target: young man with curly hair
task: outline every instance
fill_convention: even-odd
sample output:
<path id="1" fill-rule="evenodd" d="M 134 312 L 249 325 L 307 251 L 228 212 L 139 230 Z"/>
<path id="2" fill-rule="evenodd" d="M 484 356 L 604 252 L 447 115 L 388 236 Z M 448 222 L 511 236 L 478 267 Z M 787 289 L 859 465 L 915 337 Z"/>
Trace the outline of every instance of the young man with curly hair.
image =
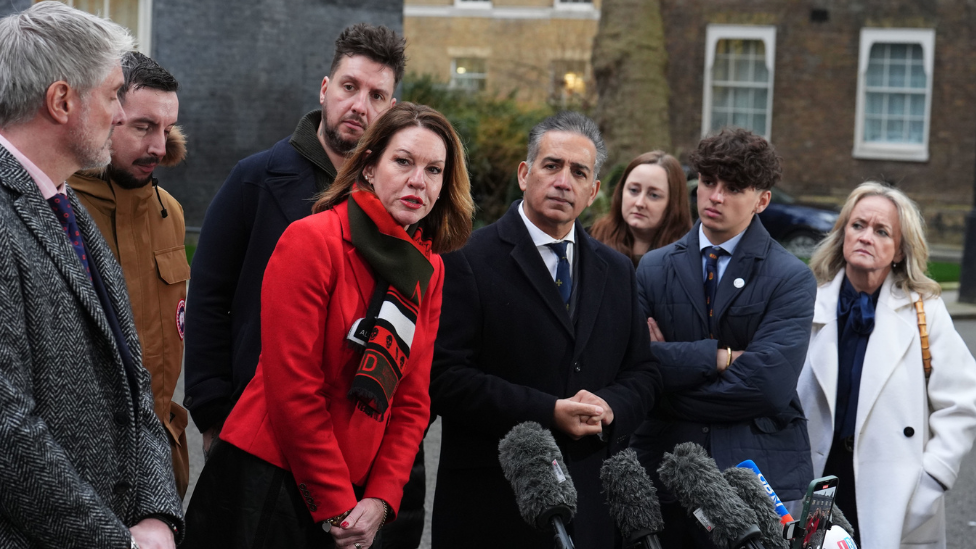
<path id="1" fill-rule="evenodd" d="M 698 200 L 699 223 L 678 242 L 645 254 L 637 271 L 640 304 L 648 321 L 652 350 L 660 362 L 665 394 L 630 441 L 653 478 L 663 455 L 680 442 L 692 441 L 706 448 L 722 470 L 748 459 L 754 460 L 783 501 L 799 500 L 812 476 L 808 437 L 796 387 L 806 352 L 817 286 L 809 268 L 772 239 L 756 215 L 769 205 L 771 189 L 781 176 L 780 159 L 766 140 L 744 129 L 726 129 L 702 140 L 688 160 L 699 173 Z M 658 482 L 658 488 L 666 526 L 661 543 L 667 547 L 713 547 L 705 532 Z"/>

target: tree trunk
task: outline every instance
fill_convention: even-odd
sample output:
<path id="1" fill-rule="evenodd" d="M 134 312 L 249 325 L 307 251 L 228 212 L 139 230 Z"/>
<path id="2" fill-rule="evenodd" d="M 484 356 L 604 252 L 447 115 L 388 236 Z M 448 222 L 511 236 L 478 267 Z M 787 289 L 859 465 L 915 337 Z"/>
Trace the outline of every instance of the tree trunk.
<path id="1" fill-rule="evenodd" d="M 603 133 L 610 155 L 604 174 L 608 174 L 614 165 L 628 162 L 641 153 L 657 149 L 670 152 L 671 142 L 668 110 L 670 93 L 667 77 L 668 62 L 660 4 L 659 0 L 603 0 L 598 31 L 594 41 L 592 64 L 598 95 L 595 117 Z"/>

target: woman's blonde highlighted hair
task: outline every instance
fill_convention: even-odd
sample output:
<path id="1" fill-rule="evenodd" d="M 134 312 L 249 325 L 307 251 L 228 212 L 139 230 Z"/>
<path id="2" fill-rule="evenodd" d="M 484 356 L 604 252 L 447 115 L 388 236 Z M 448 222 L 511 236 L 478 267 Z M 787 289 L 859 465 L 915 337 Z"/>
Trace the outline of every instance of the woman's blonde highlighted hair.
<path id="1" fill-rule="evenodd" d="M 830 233 L 817 247 L 810 261 L 810 266 L 819 284 L 830 282 L 846 265 L 843 249 L 846 228 L 850 221 L 853 209 L 858 202 L 864 198 L 872 196 L 880 196 L 888 199 L 896 206 L 901 232 L 900 250 L 904 258 L 892 269 L 895 285 L 908 295 L 912 290 L 925 298 L 938 296 L 941 292 L 940 285 L 926 275 L 929 253 L 924 230 L 924 221 L 916 203 L 901 191 L 878 182 L 868 181 L 860 185 L 852 191 L 842 209 L 839 217 Z"/>
<path id="2" fill-rule="evenodd" d="M 471 232 L 474 207 L 462 143 L 448 120 L 440 113 L 430 107 L 402 101 L 369 126 L 356 148 L 339 171 L 333 184 L 319 195 L 312 209 L 316 213 L 329 209 L 346 199 L 353 188 L 373 193 L 374 189 L 365 179 L 363 171 L 367 166 L 375 166 L 396 133 L 410 127 L 420 127 L 430 130 L 443 140 L 447 152 L 442 189 L 439 198 L 432 209 L 420 223 L 424 236 L 432 240 L 432 250 L 436 253 L 444 253 L 458 249 L 466 242 Z"/>

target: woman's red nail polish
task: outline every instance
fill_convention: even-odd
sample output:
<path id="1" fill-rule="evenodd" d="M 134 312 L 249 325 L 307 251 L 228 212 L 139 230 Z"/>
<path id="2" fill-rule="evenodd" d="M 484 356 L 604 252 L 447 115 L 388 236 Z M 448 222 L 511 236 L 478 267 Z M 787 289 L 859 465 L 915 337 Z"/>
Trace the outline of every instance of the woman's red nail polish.
<path id="1" fill-rule="evenodd" d="M 346 522 L 343 522 L 341 525 L 342 528 L 346 528 L 350 525 L 349 524 L 346 520 Z"/>

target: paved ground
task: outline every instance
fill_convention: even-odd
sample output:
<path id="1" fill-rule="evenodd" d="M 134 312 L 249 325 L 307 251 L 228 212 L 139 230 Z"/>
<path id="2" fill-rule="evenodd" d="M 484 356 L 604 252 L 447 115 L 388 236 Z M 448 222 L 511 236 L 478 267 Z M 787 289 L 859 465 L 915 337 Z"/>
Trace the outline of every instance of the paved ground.
<path id="1" fill-rule="evenodd" d="M 975 546 L 976 530 L 976 455 L 971 454 L 964 463 L 955 486 L 948 496 L 947 509 L 948 549 L 969 549 Z M 437 467 L 441 432 L 439 419 L 431 428 L 425 441 L 426 461 L 428 474 L 427 505 L 428 512 L 427 523 L 421 549 L 429 549 L 429 512 L 431 508 L 434 490 L 434 473 Z M 946 292 L 945 298 L 948 307 L 956 320 L 956 327 L 966 342 L 972 352 L 976 353 L 976 306 L 956 304 L 953 292 Z M 188 443 L 190 447 L 191 472 L 190 485 L 186 501 L 189 501 L 196 479 L 203 465 L 203 460 L 201 448 L 202 442 L 200 434 L 192 424 L 188 429 Z M 174 401 L 182 402 L 182 391 L 183 387 L 181 378 Z"/>

